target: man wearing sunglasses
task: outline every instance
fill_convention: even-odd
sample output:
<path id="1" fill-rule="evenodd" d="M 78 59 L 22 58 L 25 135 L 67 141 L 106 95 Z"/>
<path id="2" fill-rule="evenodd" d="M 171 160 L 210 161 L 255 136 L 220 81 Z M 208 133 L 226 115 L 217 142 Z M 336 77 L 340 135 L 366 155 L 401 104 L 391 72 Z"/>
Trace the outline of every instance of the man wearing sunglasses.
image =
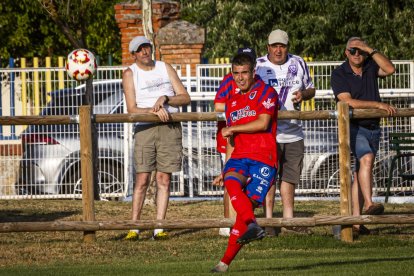
<path id="1" fill-rule="evenodd" d="M 347 60 L 333 71 L 331 77 L 331 85 L 337 101 L 341 101 L 347 103 L 352 109 L 382 109 L 387 111 L 390 116 L 394 115 L 396 111 L 395 107 L 385 103 L 381 102 L 378 85 L 378 78 L 389 76 L 395 72 L 395 68 L 391 61 L 383 54 L 371 47 L 362 39 L 358 37 L 351 37 L 348 41 L 346 46 L 345 53 Z M 351 119 L 350 124 L 350 138 L 351 150 L 356 158 L 354 176 L 354 180 L 352 186 L 352 194 L 353 216 L 360 216 L 364 206 L 365 208 L 364 214 L 371 215 L 381 215 L 384 211 L 384 205 L 373 203 L 372 198 L 372 194 L 373 176 L 372 172 L 376 154 L 378 150 L 381 132 L 379 118 L 370 118 L 366 119 Z M 362 225 L 355 225 L 353 228 L 355 234 L 370 234 L 369 229 Z"/>

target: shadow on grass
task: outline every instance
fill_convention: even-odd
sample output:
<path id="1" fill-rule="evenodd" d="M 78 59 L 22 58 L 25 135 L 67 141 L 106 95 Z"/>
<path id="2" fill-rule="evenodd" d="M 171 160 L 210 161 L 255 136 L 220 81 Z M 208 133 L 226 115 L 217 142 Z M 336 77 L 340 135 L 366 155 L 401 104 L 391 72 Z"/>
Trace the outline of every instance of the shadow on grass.
<path id="1" fill-rule="evenodd" d="M 169 231 L 167 228 L 166 230 L 169 235 L 167 239 L 168 239 L 184 235 L 196 233 L 205 230 L 203 229 L 188 229 Z M 151 240 L 152 236 L 153 230 L 142 230 L 144 231 L 140 232 L 140 236 L 138 240 Z M 125 231 L 125 232 L 115 236 L 109 240 L 116 241 L 124 240 L 124 239 L 128 231 Z"/>
<path id="2" fill-rule="evenodd" d="M 389 226 L 377 227 L 375 229 L 376 231 L 381 233 L 385 233 L 388 235 L 396 235 L 409 234 L 413 234 L 414 232 L 414 225 L 387 225 Z"/>
<path id="3" fill-rule="evenodd" d="M 341 261 L 327 262 L 319 262 L 311 264 L 295 266 L 287 267 L 273 267 L 263 268 L 263 270 L 270 271 L 276 271 L 279 273 L 285 271 L 308 270 L 315 268 L 328 267 L 332 267 L 344 265 L 350 265 L 374 263 L 385 262 L 392 262 L 405 261 L 414 260 L 414 257 L 401 257 L 397 258 L 369 258 L 358 260 Z M 245 269 L 241 269 L 240 272 L 253 272 L 256 270 Z"/>
<path id="4" fill-rule="evenodd" d="M 8 210 L 6 211 L 0 211 L 0 223 L 11 222 L 36 222 L 53 221 L 68 217 L 75 215 L 82 214 L 77 211 L 66 211 L 46 213 L 32 213 L 24 212 L 20 210 Z"/>

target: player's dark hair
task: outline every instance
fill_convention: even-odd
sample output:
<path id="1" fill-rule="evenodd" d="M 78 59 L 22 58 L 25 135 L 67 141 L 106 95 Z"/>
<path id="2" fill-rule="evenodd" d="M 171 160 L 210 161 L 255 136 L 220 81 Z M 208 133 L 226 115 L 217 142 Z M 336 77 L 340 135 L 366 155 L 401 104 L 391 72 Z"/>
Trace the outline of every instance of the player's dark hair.
<path id="1" fill-rule="evenodd" d="M 255 60 L 252 59 L 252 57 L 246 54 L 242 53 L 235 55 L 232 60 L 232 66 L 238 66 L 249 65 L 250 71 L 253 71 L 255 67 Z"/>

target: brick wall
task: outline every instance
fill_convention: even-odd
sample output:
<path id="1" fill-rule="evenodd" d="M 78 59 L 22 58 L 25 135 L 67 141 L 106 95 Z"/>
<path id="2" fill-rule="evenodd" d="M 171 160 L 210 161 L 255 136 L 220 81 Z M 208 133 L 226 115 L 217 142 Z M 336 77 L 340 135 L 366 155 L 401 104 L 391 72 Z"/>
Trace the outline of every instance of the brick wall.
<path id="1" fill-rule="evenodd" d="M 192 75 L 195 74 L 195 65 L 201 63 L 201 59 L 204 43 L 204 29 L 198 27 L 185 21 L 179 20 L 179 14 L 180 6 L 179 2 L 164 0 L 156 0 L 152 2 L 152 22 L 155 40 L 155 55 L 157 60 L 162 60 L 171 64 L 177 64 L 182 65 L 183 70 L 182 74 L 186 74 L 185 67 L 186 64 L 191 64 Z M 121 33 L 122 61 L 122 65 L 129 65 L 134 62 L 133 57 L 128 51 L 129 42 L 136 36 L 144 35 L 142 8 L 142 1 L 133 1 L 133 3 L 120 3 L 114 6 L 115 10 L 115 18 Z"/>

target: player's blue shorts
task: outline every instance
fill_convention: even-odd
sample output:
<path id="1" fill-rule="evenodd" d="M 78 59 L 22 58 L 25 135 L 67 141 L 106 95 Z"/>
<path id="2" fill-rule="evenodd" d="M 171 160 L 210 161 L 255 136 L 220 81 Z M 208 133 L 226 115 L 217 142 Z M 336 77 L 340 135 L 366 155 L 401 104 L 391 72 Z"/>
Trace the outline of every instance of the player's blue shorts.
<path id="1" fill-rule="evenodd" d="M 226 163 L 223 171 L 225 175 L 228 172 L 235 172 L 241 174 L 249 179 L 246 186 L 242 187 L 249 198 L 257 202 L 261 205 L 264 201 L 267 193 L 272 184 L 273 184 L 277 169 L 258 161 L 253 160 L 248 158 L 236 159 L 230 158 Z"/>

